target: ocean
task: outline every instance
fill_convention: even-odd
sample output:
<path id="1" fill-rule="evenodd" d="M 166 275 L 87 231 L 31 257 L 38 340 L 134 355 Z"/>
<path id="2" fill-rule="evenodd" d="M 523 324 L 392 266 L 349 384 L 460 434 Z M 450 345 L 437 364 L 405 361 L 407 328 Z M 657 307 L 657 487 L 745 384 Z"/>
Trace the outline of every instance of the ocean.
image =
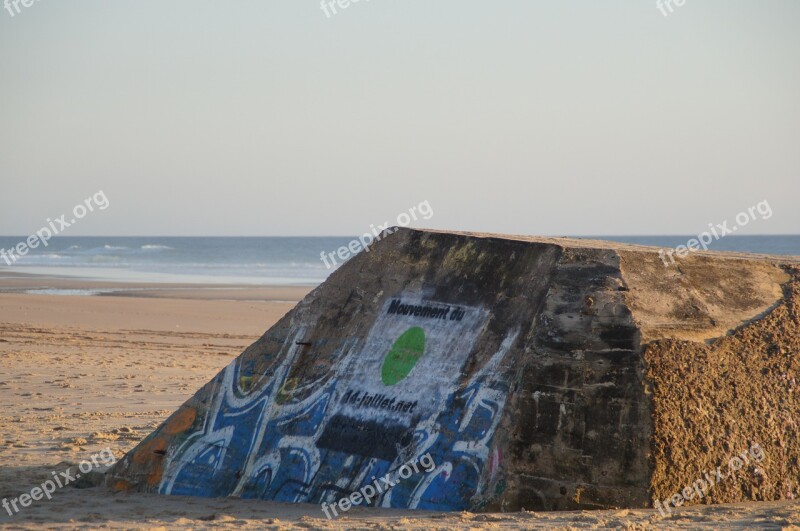
<path id="1" fill-rule="evenodd" d="M 60 236 L 50 240 L 49 245 L 31 250 L 10 266 L 0 257 L 0 272 L 5 271 L 102 280 L 159 283 L 241 284 L 314 286 L 322 283 L 335 268 L 329 269 L 320 259 L 320 252 L 332 252 L 352 241 L 352 237 L 78 237 Z M 712 243 L 709 250 L 800 255 L 800 235 L 767 236 L 728 236 Z M 593 236 L 590 238 L 664 247 L 683 245 L 693 236 Z M 0 240 L 0 249 L 11 249 L 26 238 L 3 236 Z"/>

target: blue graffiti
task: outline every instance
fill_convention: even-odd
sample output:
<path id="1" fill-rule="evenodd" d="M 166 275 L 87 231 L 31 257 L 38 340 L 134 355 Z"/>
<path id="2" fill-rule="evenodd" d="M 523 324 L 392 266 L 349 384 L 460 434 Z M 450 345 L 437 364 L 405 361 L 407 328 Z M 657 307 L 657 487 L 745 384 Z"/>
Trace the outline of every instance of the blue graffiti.
<path id="1" fill-rule="evenodd" d="M 429 453 L 436 467 L 429 470 L 420 468 L 374 499 L 371 504 L 385 507 L 439 510 L 462 510 L 474 507 L 480 500 L 492 473 L 486 469 L 493 436 L 500 419 L 509 390 L 500 366 L 516 334 L 512 334 L 483 369 L 461 388 L 448 395 L 439 411 L 408 426 L 400 424 L 372 427 L 365 420 L 335 415 L 332 399 L 339 379 L 334 375 L 308 386 L 312 391 L 303 401 L 291 402 L 281 398 L 295 354 L 290 352 L 265 382 L 251 393 L 242 392 L 238 382 L 256 378 L 251 369 L 234 362 L 217 378 L 214 399 L 202 429 L 185 435 L 169 454 L 159 493 L 213 497 L 234 496 L 290 502 L 330 503 L 388 475 L 396 478 L 401 466 Z M 391 438 L 394 449 L 385 446 L 378 452 L 351 435 L 377 429 Z"/>

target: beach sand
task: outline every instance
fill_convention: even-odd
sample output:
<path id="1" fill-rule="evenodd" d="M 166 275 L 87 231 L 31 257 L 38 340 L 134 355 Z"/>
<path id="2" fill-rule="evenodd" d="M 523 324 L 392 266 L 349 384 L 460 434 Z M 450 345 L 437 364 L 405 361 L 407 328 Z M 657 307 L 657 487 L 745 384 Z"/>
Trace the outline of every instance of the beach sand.
<path id="1" fill-rule="evenodd" d="M 0 498 L 13 499 L 72 467 L 109 448 L 117 458 L 133 447 L 189 397 L 296 304 L 311 288 L 298 287 L 159 285 L 128 284 L 61 279 L 6 273 L 0 276 Z M 631 529 L 670 528 L 698 529 L 723 527 L 789 529 L 800 520 L 800 502 L 755 503 L 681 508 L 665 518 L 654 510 L 619 510 L 591 512 L 474 514 L 468 513 L 440 513 L 356 508 L 337 519 L 327 520 L 318 506 L 247 500 L 174 497 L 109 492 L 105 487 L 74 488 L 68 485 L 54 492 L 51 500 L 42 499 L 12 515 L 0 508 L 0 526 L 17 529 L 50 528 L 158 528 L 193 527 L 281 529 L 299 528 L 342 529 L 585 529 L 613 527 Z M 54 290 L 100 290 L 97 296 L 34 294 Z"/>

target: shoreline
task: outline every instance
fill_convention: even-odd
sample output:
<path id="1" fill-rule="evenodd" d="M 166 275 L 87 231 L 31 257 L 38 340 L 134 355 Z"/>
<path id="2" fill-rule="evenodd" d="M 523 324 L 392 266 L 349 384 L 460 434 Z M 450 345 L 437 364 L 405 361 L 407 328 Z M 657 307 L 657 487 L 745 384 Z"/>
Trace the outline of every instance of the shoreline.
<path id="1" fill-rule="evenodd" d="M 0 270 L 0 294 L 13 294 L 35 296 L 118 297 L 231 301 L 297 303 L 317 285 L 278 285 L 238 283 L 231 284 L 215 283 L 176 283 L 114 281 L 6 271 Z"/>

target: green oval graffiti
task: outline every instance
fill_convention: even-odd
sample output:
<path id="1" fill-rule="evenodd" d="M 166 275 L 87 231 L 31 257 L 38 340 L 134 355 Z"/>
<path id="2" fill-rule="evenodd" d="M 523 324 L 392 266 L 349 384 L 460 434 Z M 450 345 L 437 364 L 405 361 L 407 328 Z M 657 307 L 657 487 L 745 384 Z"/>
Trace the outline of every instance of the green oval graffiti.
<path id="1" fill-rule="evenodd" d="M 423 354 L 425 345 L 425 335 L 423 329 L 419 327 L 412 327 L 403 333 L 395 342 L 385 358 L 381 370 L 381 378 L 383 383 L 388 386 L 394 385 L 405 378 L 409 374 Z"/>

